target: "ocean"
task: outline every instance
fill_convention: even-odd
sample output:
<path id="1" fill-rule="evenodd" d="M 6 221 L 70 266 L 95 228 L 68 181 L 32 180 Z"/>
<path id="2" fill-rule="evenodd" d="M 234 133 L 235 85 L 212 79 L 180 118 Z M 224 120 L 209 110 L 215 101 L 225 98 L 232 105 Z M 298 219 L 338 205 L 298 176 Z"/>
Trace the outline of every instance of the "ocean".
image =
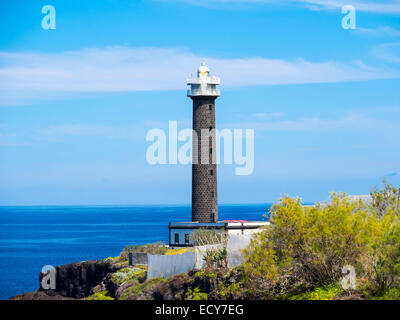
<path id="1" fill-rule="evenodd" d="M 44 265 L 55 266 L 92 259 L 101 259 L 118 256 L 126 245 L 141 244 L 163 241 L 168 245 L 168 222 L 191 221 L 191 206 L 182 206 L 153 205 L 155 206 L 6 206 L 0 207 L 0 299 L 7 299 L 14 295 L 37 290 L 39 286 L 38 275 Z M 255 204 L 253 205 L 219 205 L 219 220 L 229 219 L 234 220 L 266 220 L 263 216 L 271 206 L 267 204 Z"/>

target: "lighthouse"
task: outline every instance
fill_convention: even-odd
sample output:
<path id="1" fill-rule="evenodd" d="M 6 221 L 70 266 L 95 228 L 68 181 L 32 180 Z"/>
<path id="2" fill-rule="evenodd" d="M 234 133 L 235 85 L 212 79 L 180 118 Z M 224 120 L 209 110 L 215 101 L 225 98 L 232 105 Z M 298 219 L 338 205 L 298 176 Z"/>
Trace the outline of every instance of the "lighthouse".
<path id="1" fill-rule="evenodd" d="M 231 220 L 218 221 L 217 182 L 216 153 L 216 142 L 215 101 L 220 95 L 220 91 L 217 87 L 220 83 L 220 79 L 214 76 L 210 76 L 210 70 L 203 61 L 197 72 L 197 77 L 187 79 L 187 85 L 191 87 L 187 91 L 187 96 L 191 98 L 193 103 L 193 124 L 192 167 L 192 221 L 188 222 L 170 222 L 168 227 L 169 229 L 169 247 L 175 248 L 193 246 L 194 244 L 191 238 L 192 231 L 200 229 L 213 229 L 219 232 L 224 231 L 230 235 L 235 234 L 250 234 L 257 231 L 261 227 L 270 223 L 263 221 Z"/>
<path id="2" fill-rule="evenodd" d="M 216 98 L 220 96 L 220 91 L 217 87 L 220 83 L 220 79 L 215 76 L 210 77 L 210 70 L 203 61 L 197 72 L 197 77 L 193 78 L 187 79 L 187 83 L 190 87 L 187 91 L 187 96 L 191 98 L 193 103 L 193 127 L 194 135 L 197 139 L 193 138 L 192 154 L 193 158 L 192 165 L 192 222 L 214 223 L 218 221 L 217 182 L 216 153 L 216 140 L 215 103 Z"/>

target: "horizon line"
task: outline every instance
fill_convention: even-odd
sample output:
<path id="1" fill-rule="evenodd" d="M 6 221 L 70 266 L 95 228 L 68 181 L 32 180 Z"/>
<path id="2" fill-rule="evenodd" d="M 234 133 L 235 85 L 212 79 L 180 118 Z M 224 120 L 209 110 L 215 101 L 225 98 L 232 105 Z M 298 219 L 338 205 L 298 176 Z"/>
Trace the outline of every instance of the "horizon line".
<path id="1" fill-rule="evenodd" d="M 191 204 L 165 204 L 159 203 L 157 204 L 16 204 L 18 205 L 12 204 L 6 205 L 0 204 L 0 208 L 5 207 L 110 207 L 114 207 L 145 206 L 170 206 L 168 207 L 175 206 L 191 206 Z M 217 204 L 220 206 L 227 206 L 256 205 L 271 205 L 277 202 L 251 202 L 247 203 L 223 203 Z M 318 203 L 318 201 L 306 201 L 301 204 L 311 204 Z"/>

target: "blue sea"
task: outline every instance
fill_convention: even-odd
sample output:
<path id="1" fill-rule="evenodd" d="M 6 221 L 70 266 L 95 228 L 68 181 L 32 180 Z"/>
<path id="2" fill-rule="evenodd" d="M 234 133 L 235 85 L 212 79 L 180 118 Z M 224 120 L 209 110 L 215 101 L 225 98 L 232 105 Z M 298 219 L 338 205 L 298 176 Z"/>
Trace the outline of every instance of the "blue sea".
<path id="1" fill-rule="evenodd" d="M 33 291 L 39 288 L 38 275 L 44 265 L 50 265 L 54 266 L 92 259 L 103 259 L 110 256 L 118 256 L 125 245 L 142 244 L 163 241 L 168 245 L 168 222 L 191 221 L 191 206 L 172 206 L 160 205 L 158 206 L 14 206 L 0 207 L 0 299 L 7 299 L 17 294 Z M 219 220 L 229 219 L 234 220 L 265 220 L 263 216 L 271 206 L 265 205 L 219 205 Z"/>

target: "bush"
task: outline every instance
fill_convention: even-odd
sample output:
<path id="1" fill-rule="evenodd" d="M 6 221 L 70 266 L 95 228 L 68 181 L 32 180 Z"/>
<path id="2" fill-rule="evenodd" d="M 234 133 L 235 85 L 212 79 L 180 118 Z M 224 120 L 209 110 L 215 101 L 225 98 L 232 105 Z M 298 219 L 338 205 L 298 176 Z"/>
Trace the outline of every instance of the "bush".
<path id="1" fill-rule="evenodd" d="M 191 233 L 190 238 L 194 245 L 196 246 L 200 246 L 217 244 L 221 244 L 226 245 L 226 244 L 228 240 L 228 236 L 227 231 L 226 233 L 224 229 L 217 230 L 213 229 L 209 229 L 201 228 L 196 230 Z"/>
<path id="2" fill-rule="evenodd" d="M 372 270 L 372 287 L 377 295 L 382 295 L 396 286 L 400 287 L 400 225 L 399 190 L 384 182 L 385 187 L 381 190 L 373 190 L 371 193 L 373 201 L 372 204 L 372 210 L 375 214 L 376 218 L 373 246 L 373 251 L 368 257 L 368 262 Z"/>
<path id="3" fill-rule="evenodd" d="M 108 291 L 99 291 L 86 298 L 83 299 L 85 300 L 115 300 L 114 298 L 110 296 Z"/>
<path id="4" fill-rule="evenodd" d="M 201 228 L 191 233 L 191 240 L 195 246 L 209 246 L 205 249 L 203 247 L 204 253 L 203 251 L 204 257 L 203 258 L 206 264 L 206 267 L 211 269 L 220 268 L 226 268 L 227 264 L 227 250 L 226 248 L 228 240 L 228 233 L 223 229 L 218 230 L 212 229 L 207 229 Z"/>
<path id="5" fill-rule="evenodd" d="M 379 217 L 385 214 L 389 211 L 393 211 L 395 213 L 399 214 L 400 189 L 393 186 L 394 185 L 388 184 L 384 179 L 383 183 L 385 188 L 381 189 L 373 188 L 375 189 L 371 190 L 372 203 L 372 207 Z"/>
<path id="6" fill-rule="evenodd" d="M 120 285 L 125 282 L 132 281 L 130 280 L 135 280 L 140 283 L 144 282 L 146 280 L 147 272 L 147 271 L 140 268 L 123 268 L 116 272 L 111 275 L 111 279 L 115 284 Z"/>
<path id="7" fill-rule="evenodd" d="M 208 294 L 206 293 L 201 292 L 199 288 L 197 287 L 193 289 L 193 290 L 189 288 L 185 295 L 185 300 L 207 300 L 208 298 Z"/>
<path id="8" fill-rule="evenodd" d="M 358 277 L 367 279 L 372 289 L 381 294 L 398 284 L 400 272 L 400 228 L 398 211 L 396 211 L 395 197 L 387 191 L 398 192 L 395 188 L 386 187 L 382 195 L 375 194 L 373 204 L 369 207 L 361 201 L 351 201 L 342 194 L 332 194 L 330 203 L 306 208 L 301 205 L 300 199 L 285 197 L 271 208 L 271 225 L 266 227 L 255 236 L 249 247 L 245 250 L 244 279 L 250 296 L 261 298 L 270 298 L 293 289 L 300 284 L 310 289 L 336 284 L 343 276 L 342 267 L 346 265 L 354 266 Z"/>
<path id="9" fill-rule="evenodd" d="M 376 300 L 400 300 L 400 288 L 396 287 L 395 287 L 388 290 L 383 294 L 379 296 L 374 297 L 373 299 Z"/>
<path id="10" fill-rule="evenodd" d="M 314 290 L 307 291 L 303 293 L 297 294 L 290 294 L 283 297 L 282 298 L 290 300 L 331 300 L 342 293 L 344 290 L 342 287 L 337 284 L 330 284 L 325 286 L 313 289 Z"/>
<path id="11" fill-rule="evenodd" d="M 207 249 L 203 258 L 206 263 L 206 267 L 209 269 L 226 268 L 227 264 L 227 251 L 226 247 L 223 247 L 219 249 Z"/>

